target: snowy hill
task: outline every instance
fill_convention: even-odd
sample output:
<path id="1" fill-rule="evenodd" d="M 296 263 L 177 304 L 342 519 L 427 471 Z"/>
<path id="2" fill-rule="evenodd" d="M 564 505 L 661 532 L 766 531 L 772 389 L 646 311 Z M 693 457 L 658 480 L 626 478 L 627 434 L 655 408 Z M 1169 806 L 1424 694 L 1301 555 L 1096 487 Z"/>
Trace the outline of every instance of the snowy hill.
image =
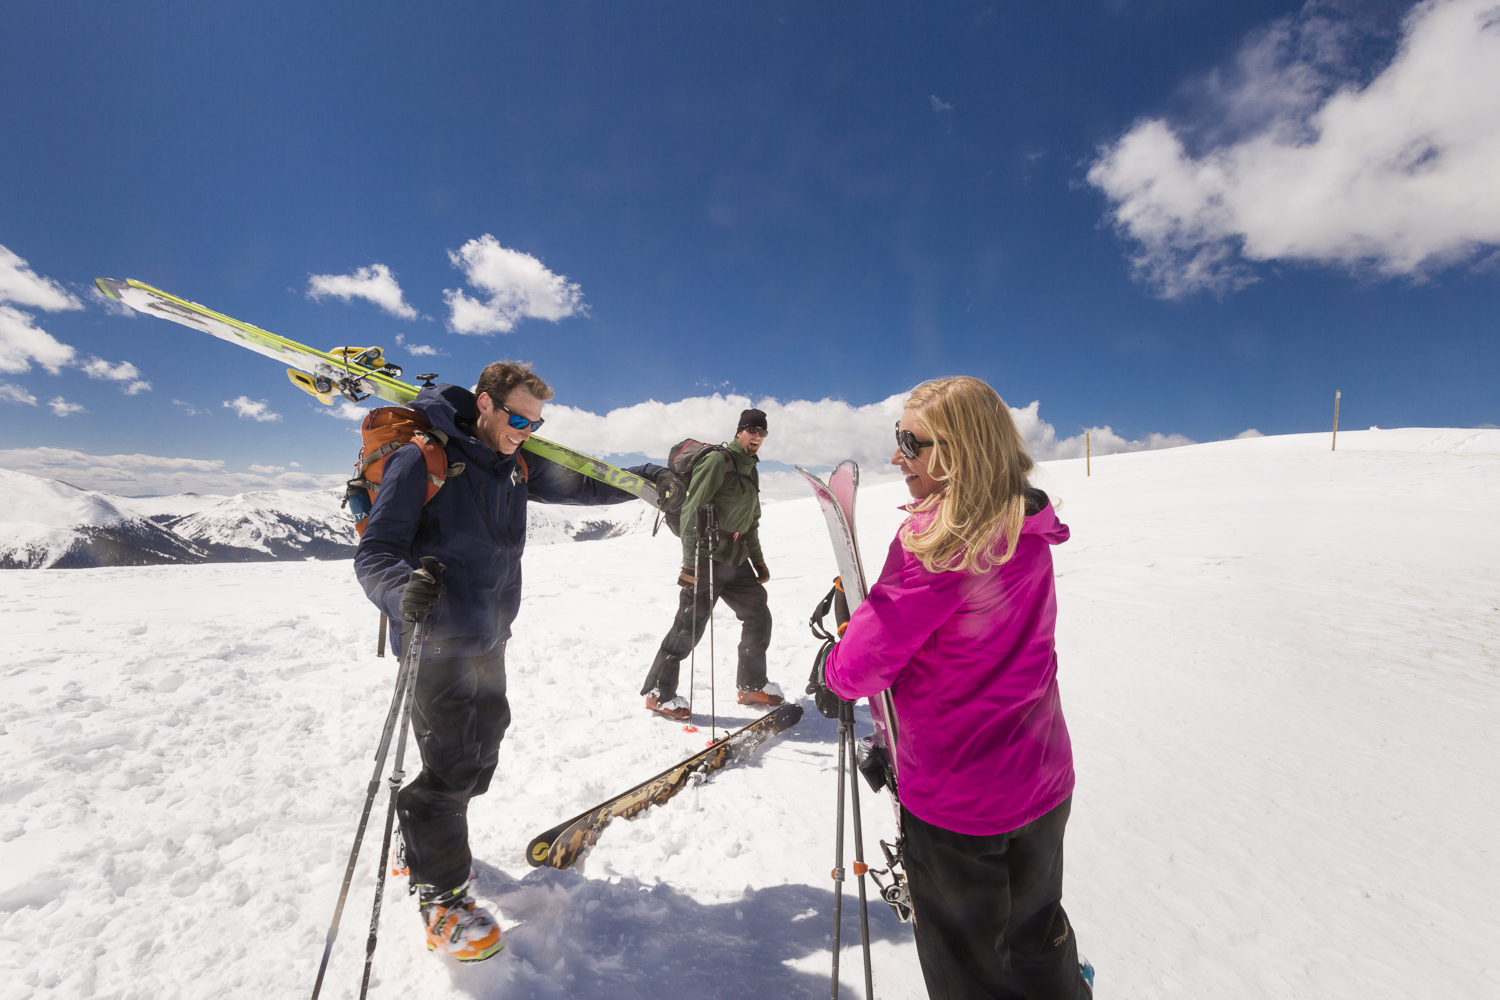
<path id="1" fill-rule="evenodd" d="M 219 495 L 189 492 L 172 495 L 149 497 L 127 497 L 105 493 L 111 501 L 159 524 L 166 525 L 212 507 L 231 498 Z"/>
<path id="2" fill-rule="evenodd" d="M 342 490 L 298 491 L 280 490 L 244 493 L 231 497 L 206 497 L 193 494 L 147 500 L 139 505 L 128 501 L 137 511 L 158 510 L 154 518 L 209 553 L 213 561 L 258 561 L 278 559 L 325 559 L 352 558 L 358 539 L 348 513 L 341 508 Z"/>
<path id="3" fill-rule="evenodd" d="M 55 481 L 0 469 L 0 568 L 66 568 L 208 562 L 238 562 L 352 558 L 358 539 L 347 511 L 341 507 L 342 490 L 252 492 L 229 497 L 191 493 L 157 497 L 135 498 L 77 488 Z M 539 545 L 610 538 L 651 528 L 655 512 L 642 501 L 601 507 L 581 507 L 534 504 L 528 508 L 528 544 Z"/>
<path id="4" fill-rule="evenodd" d="M 1061 502 L 1074 538 L 1057 549 L 1060 683 L 1080 776 L 1069 831 L 1066 903 L 1104 997 L 1393 1000 L 1500 996 L 1500 869 L 1493 841 L 1500 813 L 1500 535 L 1500 431 L 1396 430 L 1319 435 L 1260 438 L 1125 455 L 1043 464 L 1036 480 Z M 310 990 L 390 694 L 395 663 L 374 658 L 376 617 L 342 561 L 95 569 L 65 574 L 0 574 L 0 623 L 8 640 L 0 689 L 0 904 L 9 995 L 294 996 Z M 522 851 L 532 835 L 680 759 L 708 738 L 711 689 L 707 642 L 696 657 L 696 734 L 644 713 L 636 690 L 676 605 L 677 540 L 638 532 L 586 546 L 537 546 L 526 555 L 526 600 L 507 654 L 513 721 L 491 789 L 469 812 L 481 897 L 500 911 L 511 943 L 495 960 L 462 969 L 426 953 L 413 906 L 400 887 L 387 894 L 371 997 L 827 997 L 836 727 L 812 711 L 755 759 L 607 831 L 578 873 L 530 870 Z M 770 677 L 800 695 L 816 644 L 802 623 L 835 571 L 820 516 L 810 500 L 768 507 L 763 532 L 775 618 Z M 380 832 L 368 840 L 324 988 L 327 996 L 356 995 Z M 924 996 L 910 929 L 872 904 L 877 994 L 884 1000 Z M 858 507 L 866 567 L 878 567 L 899 520 L 900 485 L 867 488 Z M 732 701 L 735 619 L 716 615 L 718 725 L 749 719 Z M 845 900 L 843 996 L 861 995 L 855 903 Z M 866 851 L 894 833 L 889 799 L 864 791 Z"/>
<path id="5" fill-rule="evenodd" d="M 636 500 L 622 504 L 597 507 L 558 505 L 534 503 L 528 505 L 528 546 L 556 544 L 561 542 L 602 540 L 643 531 L 650 534 L 657 512 L 643 501 Z M 664 525 L 659 533 L 671 536 Z"/>
<path id="6" fill-rule="evenodd" d="M 112 501 L 112 497 L 59 482 L 0 469 L 0 510 L 4 519 L 0 526 L 0 569 L 27 568 L 70 568 L 204 562 L 208 555 L 203 549 Z"/>

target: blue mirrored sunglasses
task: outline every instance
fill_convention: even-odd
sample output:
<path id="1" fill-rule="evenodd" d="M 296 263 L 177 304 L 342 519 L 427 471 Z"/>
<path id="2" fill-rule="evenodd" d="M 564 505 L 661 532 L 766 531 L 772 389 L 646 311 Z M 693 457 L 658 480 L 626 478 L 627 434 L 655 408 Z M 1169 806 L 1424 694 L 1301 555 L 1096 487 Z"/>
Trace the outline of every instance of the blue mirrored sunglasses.
<path id="1" fill-rule="evenodd" d="M 511 410 L 502 404 L 495 405 L 509 415 L 507 422 L 513 429 L 534 431 L 544 425 L 545 419 L 532 420 Z"/>

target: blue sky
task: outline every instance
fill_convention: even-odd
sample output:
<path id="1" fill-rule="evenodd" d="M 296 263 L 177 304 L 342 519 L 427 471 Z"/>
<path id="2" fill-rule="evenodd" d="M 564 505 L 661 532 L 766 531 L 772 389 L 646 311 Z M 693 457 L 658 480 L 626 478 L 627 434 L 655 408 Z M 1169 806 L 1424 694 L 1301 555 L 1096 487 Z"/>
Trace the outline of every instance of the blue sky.
<path id="1" fill-rule="evenodd" d="M 1346 427 L 1500 423 L 1500 185 L 1500 29 L 1479 1 L 1299 3 L 1112 2 L 1030 4 L 443 4 L 9 4 L 0 53 L 0 345 L 0 406 L 11 440 L 0 465 L 133 493 L 314 484 L 342 474 L 356 447 L 352 422 L 331 419 L 271 362 L 172 324 L 107 309 L 88 293 L 93 277 L 135 278 L 316 346 L 384 344 L 396 363 L 468 385 L 483 363 L 505 355 L 532 360 L 558 391 L 554 437 L 596 452 L 660 454 L 662 439 L 729 434 L 711 394 L 840 403 L 783 412 L 766 451 L 772 459 L 819 462 L 827 450 L 872 456 L 887 449 L 883 401 L 925 378 L 962 372 L 988 379 L 1014 407 L 1040 402 L 1030 429 L 1042 458 L 1069 453 L 1071 437 L 1093 427 L 1120 446 L 1327 428 L 1338 388 Z M 365 297 L 309 296 L 312 277 L 387 273 L 401 292 L 396 313 Z M 461 294 L 478 316 L 512 331 L 464 334 L 450 304 Z"/>

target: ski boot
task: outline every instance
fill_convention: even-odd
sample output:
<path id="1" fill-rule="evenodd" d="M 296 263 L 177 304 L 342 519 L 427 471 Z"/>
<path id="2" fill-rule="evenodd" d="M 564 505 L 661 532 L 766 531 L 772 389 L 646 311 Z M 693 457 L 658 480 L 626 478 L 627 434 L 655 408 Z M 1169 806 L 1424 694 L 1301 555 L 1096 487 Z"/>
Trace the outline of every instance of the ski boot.
<path id="1" fill-rule="evenodd" d="M 441 951 L 461 962 L 478 962 L 490 958 L 505 946 L 500 928 L 490 913 L 478 905 L 468 893 L 468 882 L 454 889 L 429 897 L 430 886 L 422 886 L 420 909 L 424 925 L 426 941 L 429 951 Z"/>
<path id="2" fill-rule="evenodd" d="M 1080 957 L 1079 967 L 1081 976 L 1088 987 L 1088 996 L 1092 998 L 1095 976 L 1095 970 L 1091 963 L 1086 959 Z"/>
<path id="3" fill-rule="evenodd" d="M 764 686 L 758 689 L 739 689 L 737 693 L 737 702 L 742 705 L 761 705 L 772 707 L 784 704 L 783 694 L 778 685 L 772 682 L 767 682 Z"/>
<path id="4" fill-rule="evenodd" d="M 679 721 L 690 719 L 691 713 L 687 702 L 679 696 L 674 696 L 670 699 L 662 700 L 658 692 L 654 691 L 646 697 L 646 710 Z"/>

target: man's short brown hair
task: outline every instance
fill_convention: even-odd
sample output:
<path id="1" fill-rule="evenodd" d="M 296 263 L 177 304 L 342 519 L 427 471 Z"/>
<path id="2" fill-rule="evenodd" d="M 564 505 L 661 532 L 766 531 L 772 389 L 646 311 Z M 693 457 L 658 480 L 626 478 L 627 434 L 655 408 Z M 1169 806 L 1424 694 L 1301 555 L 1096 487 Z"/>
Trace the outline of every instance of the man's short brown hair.
<path id="1" fill-rule="evenodd" d="M 525 387 L 539 400 L 544 402 L 553 398 L 554 392 L 546 382 L 533 372 L 529 362 L 502 360 L 488 365 L 481 373 L 476 386 L 475 395 L 487 393 L 493 402 L 503 405 L 516 387 Z"/>

